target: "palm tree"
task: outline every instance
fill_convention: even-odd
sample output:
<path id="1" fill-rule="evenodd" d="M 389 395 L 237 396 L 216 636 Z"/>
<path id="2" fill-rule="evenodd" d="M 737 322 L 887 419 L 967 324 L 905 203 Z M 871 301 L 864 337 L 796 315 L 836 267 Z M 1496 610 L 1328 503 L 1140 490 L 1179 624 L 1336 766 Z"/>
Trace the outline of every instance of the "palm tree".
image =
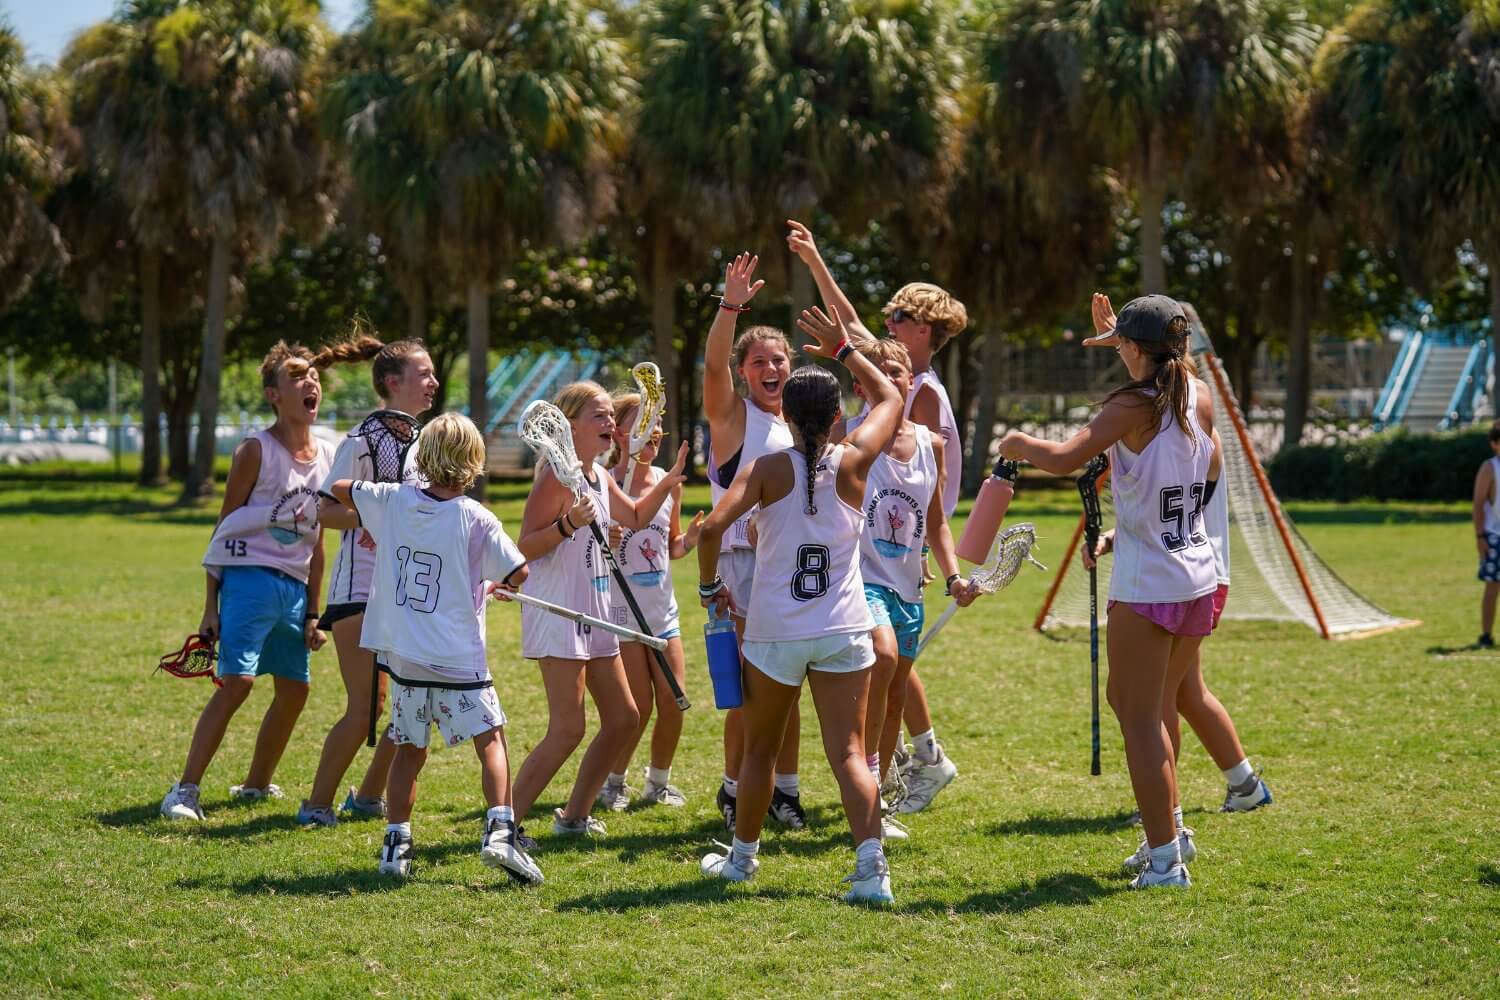
<path id="1" fill-rule="evenodd" d="M 1371 0 L 1355 10 L 1325 41 L 1314 68 L 1314 110 L 1322 135 L 1348 178 L 1365 194 L 1364 217 L 1394 247 L 1407 278 L 1422 287 L 1456 267 L 1455 247 L 1469 239 L 1489 272 L 1491 334 L 1500 349 L 1500 142 L 1500 20 L 1491 6 L 1459 0 L 1433 0 L 1424 4 Z"/>
<path id="2" fill-rule="evenodd" d="M 1195 171 L 1208 171 L 1218 184 L 1234 183 L 1234 175 L 1262 168 L 1255 153 L 1256 139 L 1268 127 L 1274 129 L 1317 45 L 1319 35 L 1299 7 L 1284 0 L 1166 0 L 1147 4 L 1136 0 L 1019 0 L 1004 18 L 1006 31 L 1023 36 L 1037 55 L 1035 83 L 1047 79 L 1040 89 L 1059 106 L 1045 117 L 1060 124 L 1066 118 L 1076 150 L 1087 150 L 1122 176 L 1135 190 L 1141 222 L 1140 265 L 1143 291 L 1165 291 L 1163 211 L 1170 189 Z M 1036 101 L 1034 90 L 1019 89 L 1011 95 L 1014 101 Z M 1234 148 L 1236 156 L 1219 155 Z"/>
<path id="3" fill-rule="evenodd" d="M 66 163 L 63 146 L 69 138 L 62 102 L 48 79 L 26 67 L 23 45 L 8 25 L 0 21 L 0 309 L 23 296 L 36 272 L 48 262 L 67 258 L 57 231 L 44 208 L 44 198 L 64 177 Z"/>
<path id="4" fill-rule="evenodd" d="M 485 427 L 491 290 L 526 245 L 576 236 L 609 203 L 608 166 L 622 144 L 617 112 L 626 98 L 628 80 L 620 47 L 592 23 L 581 0 L 413 0 L 409 3 L 374 5 L 362 28 L 373 56 L 336 83 L 325 112 L 351 151 L 351 174 L 360 199 L 371 208 L 368 218 L 406 261 L 424 260 L 446 270 L 465 299 L 468 323 L 470 417 Z"/>

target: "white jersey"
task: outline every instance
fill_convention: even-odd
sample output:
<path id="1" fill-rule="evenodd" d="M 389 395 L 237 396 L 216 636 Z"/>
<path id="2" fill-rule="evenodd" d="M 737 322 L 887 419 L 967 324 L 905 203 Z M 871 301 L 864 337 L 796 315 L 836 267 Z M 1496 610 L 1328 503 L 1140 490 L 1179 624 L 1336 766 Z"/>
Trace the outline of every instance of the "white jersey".
<path id="1" fill-rule="evenodd" d="M 582 526 L 546 554 L 531 562 L 528 578 L 522 587 L 522 592 L 607 621 L 610 611 L 610 573 L 593 531 L 588 526 Z M 584 492 L 594 505 L 596 525 L 607 540 L 611 520 L 608 472 L 596 462 L 591 469 L 593 482 L 584 479 Z M 527 651 L 534 648 L 533 639 L 546 635 L 549 627 L 558 621 L 573 629 L 565 620 L 538 608 L 522 606 L 523 657 L 537 658 Z"/>
<path id="2" fill-rule="evenodd" d="M 756 567 L 743 639 L 747 641 L 778 642 L 809 639 L 832 634 L 868 632 L 875 626 L 864 597 L 859 555 L 860 537 L 864 515 L 837 496 L 837 473 L 846 449 L 838 444 L 827 450 L 817 463 L 813 489 L 817 515 L 807 515 L 806 458 L 793 448 L 782 452 L 791 463 L 795 481 L 788 495 L 759 511 Z"/>
<path id="3" fill-rule="evenodd" d="M 621 570 L 637 601 L 653 634 L 658 636 L 679 626 L 679 611 L 672 585 L 670 561 L 671 521 L 675 501 L 669 495 L 648 526 L 638 530 L 625 529 L 615 554 Z M 637 629 L 637 623 L 622 594 L 613 594 L 610 620 L 617 624 Z M 655 485 L 667 473 L 658 467 L 649 467 L 647 485 Z"/>
<path id="4" fill-rule="evenodd" d="M 375 560 L 375 540 L 366 528 L 357 527 L 340 532 L 340 546 L 329 577 L 326 606 L 366 602 L 368 597 Z M 381 482 L 369 446 L 369 438 L 346 436 L 335 451 L 330 469 L 320 489 L 324 496 L 331 496 L 330 485 L 340 480 Z M 427 485 L 415 466 L 416 447 L 412 445 L 406 449 L 403 458 L 400 481 L 421 487 Z"/>
<path id="5" fill-rule="evenodd" d="M 741 403 L 745 410 L 745 432 L 742 446 L 738 453 L 721 464 L 715 461 L 711 447 L 709 475 L 712 501 L 716 506 L 737 473 L 748 468 L 755 460 L 765 455 L 792 447 L 791 433 L 786 423 L 780 416 L 768 413 L 744 398 Z M 739 549 L 753 549 L 748 540 L 748 523 L 754 512 L 753 507 L 725 531 L 723 543 L 724 550 Z"/>
<path id="6" fill-rule="evenodd" d="M 1493 479 L 1493 495 L 1485 507 L 1485 532 L 1495 534 L 1500 534 L 1500 456 L 1489 458 Z"/>
<path id="7" fill-rule="evenodd" d="M 864 582 L 890 588 L 906 602 L 920 602 L 923 561 L 922 550 L 927 541 L 927 515 L 936 490 L 938 474 L 930 429 L 919 424 L 915 426 L 916 448 L 910 460 L 902 463 L 883 451 L 871 466 L 865 492 L 864 527 L 860 542 L 861 572 Z M 860 420 L 856 417 L 847 427 L 851 432 Z"/>
<path id="8" fill-rule="evenodd" d="M 362 525 L 377 541 L 371 589 L 361 631 L 360 647 L 380 653 L 392 653 L 456 680 L 472 681 L 476 673 L 488 676 L 485 642 L 486 581 L 505 581 L 525 560 L 492 512 L 464 495 L 443 501 L 412 484 L 354 482 L 351 496 Z"/>
<path id="9" fill-rule="evenodd" d="M 1230 582 L 1230 552 L 1228 483 L 1226 469 L 1221 471 L 1214 495 L 1204 508 L 1204 524 L 1213 550 L 1216 579 L 1219 584 L 1227 586 Z"/>
<path id="10" fill-rule="evenodd" d="M 311 562 L 319 537 L 318 511 L 320 502 L 317 491 L 325 479 L 332 460 L 333 448 L 314 436 L 315 457 L 308 462 L 299 461 L 266 429 L 250 437 L 259 443 L 260 459 L 256 482 L 245 504 L 226 515 L 216 528 L 202 562 L 208 572 L 218 578 L 225 566 L 260 566 L 280 571 L 306 584 Z"/>
<path id="11" fill-rule="evenodd" d="M 1122 441 L 1110 446 L 1111 484 L 1116 516 L 1115 559 L 1109 589 L 1109 600 L 1139 603 L 1173 603 L 1191 600 L 1212 593 L 1217 587 L 1213 550 L 1203 526 L 1203 497 L 1213 445 L 1197 422 L 1198 381 L 1190 379 L 1187 412 L 1191 435 L 1184 432 L 1169 409 L 1158 433 L 1137 456 Z"/>
<path id="12" fill-rule="evenodd" d="M 957 506 L 962 476 L 962 446 L 959 436 L 957 423 L 949 397 L 935 370 L 930 369 L 916 375 L 906 401 L 905 415 L 909 419 L 913 403 L 923 386 L 931 387 L 939 401 L 939 429 L 944 448 L 944 467 L 945 479 L 942 505 L 945 517 L 951 518 Z"/>

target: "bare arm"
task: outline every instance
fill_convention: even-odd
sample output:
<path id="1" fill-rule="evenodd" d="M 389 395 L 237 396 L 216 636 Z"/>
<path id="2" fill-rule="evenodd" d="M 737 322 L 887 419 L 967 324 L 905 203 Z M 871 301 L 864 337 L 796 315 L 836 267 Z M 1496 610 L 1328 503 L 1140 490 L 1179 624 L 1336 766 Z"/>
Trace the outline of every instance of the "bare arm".
<path id="1" fill-rule="evenodd" d="M 324 544 L 324 530 L 320 525 L 309 568 L 306 603 L 307 613 L 304 622 L 304 640 L 309 650 L 317 651 L 326 643 L 327 637 L 317 626 L 319 616 L 315 613 L 325 568 L 326 558 Z"/>
<path id="2" fill-rule="evenodd" d="M 261 455 L 260 443 L 256 440 L 249 438 L 240 444 L 234 452 L 216 525 L 222 522 L 227 515 L 247 503 L 258 477 Z M 200 634 L 216 640 L 219 632 L 218 594 L 221 580 L 212 573 L 206 571 L 204 612 L 198 630 Z"/>
<path id="3" fill-rule="evenodd" d="M 1072 472 L 1122 438 L 1153 412 L 1145 400 L 1137 396 L 1123 395 L 1108 401 L 1088 426 L 1062 443 L 1042 440 L 1018 431 L 1009 431 L 1001 441 L 1000 452 L 1003 457 L 1026 462 L 1056 475 L 1064 475 Z"/>
<path id="4" fill-rule="evenodd" d="M 909 419 L 928 428 L 933 434 L 936 441 L 942 438 L 941 420 L 941 405 L 936 391 L 929 385 L 923 385 L 915 394 L 909 414 Z"/>
<path id="5" fill-rule="evenodd" d="M 802 260 L 811 272 L 823 301 L 835 320 L 844 325 L 853 339 L 874 340 L 873 334 L 862 324 L 852 303 L 837 283 L 817 249 L 813 236 L 807 226 L 794 220 L 786 220 L 790 230 L 787 239 L 788 249 Z"/>
<path id="6" fill-rule="evenodd" d="M 332 500 L 325 496 L 321 502 L 319 512 L 319 522 L 322 527 L 338 531 L 353 530 L 359 526 L 358 514 L 350 507 L 339 501 Z"/>
<path id="7" fill-rule="evenodd" d="M 698 550 L 699 576 L 700 586 L 706 586 L 718 579 L 717 567 L 724 533 L 741 516 L 761 501 L 767 463 L 758 459 L 747 469 L 742 469 L 725 493 L 702 522 Z M 731 596 L 726 585 L 710 599 L 699 598 L 704 607 L 712 607 L 717 615 L 724 615 L 730 606 Z M 750 595 L 739 595 L 742 601 Z"/>
<path id="8" fill-rule="evenodd" d="M 611 492 L 611 510 L 615 515 L 612 519 L 629 529 L 638 530 L 650 524 L 662 504 L 685 480 L 683 472 L 689 445 L 685 442 L 680 447 L 676 462 L 654 485 L 638 498 L 629 497 L 611 477 L 605 477 L 606 488 Z"/>
<path id="9" fill-rule="evenodd" d="M 1486 524 L 1486 510 L 1490 503 L 1495 485 L 1495 479 L 1491 462 L 1485 461 L 1481 466 L 1475 478 L 1472 509 L 1473 523 L 1479 553 L 1482 558 L 1488 555 Z"/>
<path id="10" fill-rule="evenodd" d="M 739 412 L 739 400 L 734 388 L 731 361 L 732 347 L 739 311 L 722 307 L 717 310 L 705 344 L 705 360 L 703 390 L 703 406 L 712 430 L 718 431 L 726 422 L 735 420 Z M 725 268 L 724 305 L 737 307 L 746 305 L 764 285 L 764 281 L 752 280 L 759 258 L 748 253 L 740 253 Z"/>
<path id="11" fill-rule="evenodd" d="M 939 436 L 933 435 L 931 441 L 937 469 L 937 483 L 927 512 L 928 535 L 930 546 L 942 576 L 945 580 L 959 574 L 959 566 L 951 531 L 942 507 L 946 478 L 943 441 Z"/>
<path id="12" fill-rule="evenodd" d="M 683 558 L 697 546 L 706 514 L 702 511 L 696 512 L 685 533 L 681 527 L 681 486 L 676 486 L 672 492 L 671 534 L 669 545 L 669 557 L 674 560 Z"/>
<path id="13" fill-rule="evenodd" d="M 576 531 L 585 529 L 594 518 L 594 505 L 586 499 L 579 499 L 559 481 L 548 466 L 540 472 L 524 507 L 520 536 L 517 540 L 517 548 L 528 561 L 537 559 L 550 552 Z"/>

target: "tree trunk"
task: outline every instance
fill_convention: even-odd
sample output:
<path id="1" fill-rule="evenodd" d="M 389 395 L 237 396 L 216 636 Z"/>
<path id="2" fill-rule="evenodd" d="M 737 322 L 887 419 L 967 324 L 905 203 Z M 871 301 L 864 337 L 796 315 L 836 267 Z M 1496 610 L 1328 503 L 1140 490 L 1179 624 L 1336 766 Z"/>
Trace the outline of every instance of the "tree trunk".
<path id="1" fill-rule="evenodd" d="M 1261 339 L 1253 306 L 1247 304 L 1240 307 L 1236 314 L 1236 337 L 1229 341 L 1232 349 L 1225 358 L 1227 373 L 1240 408 L 1248 421 L 1253 403 L 1253 372 L 1255 357 Z"/>
<path id="2" fill-rule="evenodd" d="M 677 370 L 681 387 L 682 408 L 677 418 L 682 439 L 692 444 L 695 440 L 695 431 L 702 408 L 700 394 L 701 383 L 697 376 L 697 367 L 704 333 L 696 323 L 690 323 L 682 331 L 683 342 L 678 354 Z M 695 473 L 697 456 L 690 450 L 686 471 L 689 475 Z"/>
<path id="3" fill-rule="evenodd" d="M 986 334 L 980 346 L 981 370 L 970 452 L 965 466 L 963 492 L 972 495 L 982 483 L 990 468 L 989 456 L 998 406 L 1002 367 L 1005 353 L 1005 336 L 1003 330 L 995 329 Z"/>
<path id="4" fill-rule="evenodd" d="M 662 221 L 658 218 L 652 228 L 652 257 L 650 275 L 651 311 L 655 358 L 665 386 L 667 413 L 683 415 L 680 380 L 677 373 L 677 358 L 674 348 L 675 320 L 675 288 L 669 272 L 670 235 Z M 681 432 L 673 429 L 682 419 L 678 416 L 671 421 L 662 420 L 663 441 L 658 453 L 668 465 L 675 457 Z"/>
<path id="5" fill-rule="evenodd" d="M 160 378 L 161 362 L 160 285 L 160 249 L 147 248 L 141 254 L 142 334 L 140 349 L 140 364 L 142 383 L 142 457 L 139 481 L 142 485 L 156 485 L 162 482 L 160 421 L 162 409 Z"/>
<path id="6" fill-rule="evenodd" d="M 789 321 L 787 329 L 794 343 L 798 340 L 796 321 L 803 311 L 819 304 L 816 284 L 810 271 L 795 254 L 787 253 L 788 283 L 791 296 Z M 809 217 L 803 214 L 802 218 Z"/>
<path id="7" fill-rule="evenodd" d="M 209 286 L 206 307 L 196 406 L 198 417 L 198 434 L 194 449 L 193 463 L 184 486 L 183 500 L 193 501 L 213 493 L 215 475 L 216 435 L 225 344 L 225 332 L 230 250 L 227 237 L 216 233 L 213 239 L 210 265 Z"/>
<path id="8" fill-rule="evenodd" d="M 1308 300 L 1308 272 L 1305 229 L 1298 224 L 1293 232 L 1290 317 L 1287 380 L 1284 408 L 1284 425 L 1283 448 L 1300 444 L 1310 404 L 1311 382 L 1310 304 Z"/>
<path id="9" fill-rule="evenodd" d="M 192 410 L 190 394 L 184 390 L 179 399 L 167 405 L 168 474 L 171 478 L 185 478 L 190 470 L 190 435 Z"/>
<path id="10" fill-rule="evenodd" d="M 953 404 L 958 437 L 961 442 L 969 442 L 972 422 L 971 415 L 976 389 L 975 367 L 973 361 L 975 337 L 971 332 L 968 336 L 960 336 L 951 340 L 946 348 L 954 357 L 954 380 L 948 384 Z"/>
<path id="11" fill-rule="evenodd" d="M 1486 263 L 1489 275 L 1491 333 L 1492 337 L 1491 355 L 1496 365 L 1500 367 L 1500 253 L 1487 255 Z M 1493 394 L 1491 400 L 1491 410 L 1495 410 Z M 1479 377 L 1484 379 L 1485 373 L 1481 372 Z M 1486 393 L 1490 390 L 1490 386 L 1485 386 Z"/>
<path id="12" fill-rule="evenodd" d="M 1163 210 L 1166 197 L 1166 179 L 1163 142 L 1159 129 L 1153 129 L 1145 155 L 1145 165 L 1139 184 L 1141 227 L 1139 254 L 1141 294 L 1167 293 L 1164 261 L 1162 256 L 1163 240 Z"/>
<path id="13" fill-rule="evenodd" d="M 429 319 L 427 287 L 425 281 L 419 279 L 407 297 L 408 311 L 408 319 L 407 338 L 425 340 L 428 335 Z"/>
<path id="14" fill-rule="evenodd" d="M 467 291 L 467 314 L 469 381 L 469 415 L 484 436 L 488 438 L 488 401 L 487 394 L 489 335 L 489 294 L 485 283 L 478 279 L 471 279 Z M 484 497 L 484 486 L 487 475 L 482 475 L 471 487 L 468 495 L 482 501 Z"/>

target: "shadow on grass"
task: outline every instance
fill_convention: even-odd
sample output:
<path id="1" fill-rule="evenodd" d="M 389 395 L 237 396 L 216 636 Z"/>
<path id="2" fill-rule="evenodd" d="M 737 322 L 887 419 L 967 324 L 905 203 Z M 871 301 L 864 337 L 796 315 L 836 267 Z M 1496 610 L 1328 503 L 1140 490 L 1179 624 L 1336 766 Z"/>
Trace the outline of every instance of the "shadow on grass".
<path id="1" fill-rule="evenodd" d="M 157 804 L 141 804 L 99 814 L 95 818 L 103 826 L 114 828 L 132 828 L 159 825 L 160 829 L 173 831 L 204 839 L 219 839 L 244 838 L 275 831 L 298 829 L 293 812 L 285 810 L 249 813 L 251 806 L 225 806 L 211 814 L 215 820 L 225 815 L 232 815 L 242 809 L 247 811 L 243 820 L 226 824 L 167 820 L 161 817 Z"/>
<path id="2" fill-rule="evenodd" d="M 1107 882 L 1088 875 L 1070 872 L 1064 872 L 996 891 L 975 893 L 956 903 L 948 903 L 936 900 L 905 903 L 898 900 L 897 909 L 903 912 L 976 913 L 993 914 L 997 913 L 1018 914 L 1044 907 L 1086 905 L 1096 900 L 1128 890 L 1125 881 Z"/>
<path id="3" fill-rule="evenodd" d="M 556 908 L 561 911 L 620 912 L 674 905 L 698 905 L 733 902 L 739 899 L 770 900 L 813 899 L 819 894 L 796 893 L 782 889 L 760 887 L 754 883 L 741 887 L 716 878 L 699 876 L 683 882 L 644 889 L 623 889 L 581 896 L 559 903 Z"/>
<path id="4" fill-rule="evenodd" d="M 404 880 L 377 873 L 372 862 L 369 867 L 327 873 L 286 876 L 261 875 L 238 881 L 207 878 L 180 879 L 173 883 L 174 888 L 190 891 L 203 890 L 227 890 L 242 895 L 335 896 L 394 891 L 404 887 Z M 421 868 L 418 864 L 416 877 L 420 878 Z"/>
<path id="5" fill-rule="evenodd" d="M 1120 810 L 1110 814 L 1098 816 L 1072 816 L 1057 814 L 1033 814 L 1022 819 L 1005 821 L 994 824 L 988 829 L 990 833 L 996 835 L 1021 835 L 1066 836 L 1118 831 L 1131 825 L 1135 815 L 1132 811 Z"/>
<path id="6" fill-rule="evenodd" d="M 1446 658 L 1459 654 L 1474 654 L 1463 658 L 1487 659 L 1496 657 L 1497 653 L 1493 647 L 1483 647 L 1476 643 L 1471 643 L 1463 646 L 1451 646 L 1437 645 L 1428 647 L 1425 651 L 1428 655 L 1441 659 Z"/>
<path id="7" fill-rule="evenodd" d="M 1479 876 L 1478 880 L 1480 884 L 1488 887 L 1500 889 L 1500 869 L 1492 864 L 1487 863 L 1479 866 Z"/>

